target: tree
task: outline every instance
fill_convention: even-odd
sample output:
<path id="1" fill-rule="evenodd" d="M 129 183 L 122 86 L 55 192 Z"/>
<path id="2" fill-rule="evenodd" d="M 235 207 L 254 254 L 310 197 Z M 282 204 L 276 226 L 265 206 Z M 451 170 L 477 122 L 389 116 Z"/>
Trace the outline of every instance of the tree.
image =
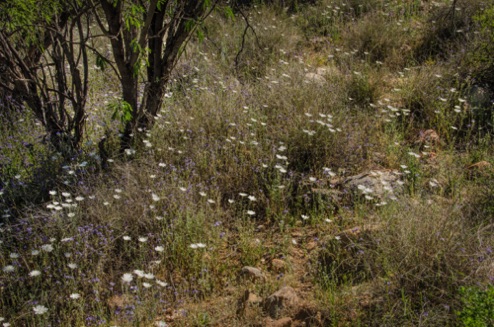
<path id="1" fill-rule="evenodd" d="M 172 72 L 187 42 L 195 30 L 214 9 L 218 0 L 93 0 L 89 1 L 75 0 L 48 0 L 40 2 L 33 0 L 6 0 L 0 4 L 0 16 L 2 20 L 0 32 L 0 68 L 7 70 L 0 80 L 0 88 L 4 94 L 12 95 L 30 109 L 43 124 L 55 148 L 69 156 L 73 150 L 78 148 L 83 137 L 86 113 L 86 101 L 89 79 L 89 54 L 96 53 L 97 62 L 110 65 L 120 80 L 123 101 L 120 107 L 125 108 L 122 149 L 131 145 L 133 132 L 139 127 L 150 128 L 163 102 L 164 95 Z M 96 36 L 90 27 L 93 19 L 97 22 L 105 37 L 110 40 L 112 51 L 111 58 L 104 57 L 92 43 Z M 141 86 L 144 90 L 142 96 L 137 95 Z"/>
<path id="2" fill-rule="evenodd" d="M 209 15 L 216 5 L 217 1 L 205 0 L 151 0 L 147 1 L 133 0 L 101 0 L 97 2 L 93 0 L 93 13 L 101 29 L 110 40 L 113 53 L 113 58 L 121 85 L 122 95 L 125 106 L 131 110 L 131 114 L 125 125 L 123 132 L 122 144 L 124 148 L 129 146 L 134 132 L 137 128 L 150 128 L 154 121 L 153 117 L 159 112 L 173 70 L 187 42 L 197 27 Z M 137 96 L 141 85 L 145 86 L 142 97 Z M 98 10 L 101 4 L 102 12 Z"/>
<path id="3" fill-rule="evenodd" d="M 91 38 L 88 11 L 88 6 L 82 1 L 61 1 L 51 0 L 39 2 L 32 0 L 23 1 L 15 0 L 7 0 L 0 5 L 1 26 L 0 31 L 0 62 L 4 68 L 0 86 L 3 97 L 9 97 L 12 102 L 26 105 L 35 115 L 46 129 L 51 144 L 66 157 L 70 157 L 74 150 L 78 148 L 83 137 L 85 118 L 85 108 L 89 77 L 87 48 L 83 45 Z"/>

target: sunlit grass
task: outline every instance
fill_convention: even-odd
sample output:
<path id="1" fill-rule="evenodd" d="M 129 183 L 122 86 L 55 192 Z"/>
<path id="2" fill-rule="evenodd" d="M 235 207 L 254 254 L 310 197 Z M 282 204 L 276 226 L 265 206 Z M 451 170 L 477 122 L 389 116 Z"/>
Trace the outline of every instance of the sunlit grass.
<path id="1" fill-rule="evenodd" d="M 237 69 L 233 67 L 244 25 L 239 15 L 234 22 L 216 15 L 207 23 L 209 33 L 205 41 L 193 40 L 177 68 L 163 107 L 150 131 L 140 130 L 132 149 L 119 153 L 119 123 L 111 120 L 107 105 L 120 95 L 109 72 L 93 70 L 87 139 L 81 152 L 68 163 L 45 147 L 33 119 L 27 116 L 14 128 L 1 127 L 0 233 L 0 323 L 23 326 L 204 326 L 212 324 L 246 327 L 267 317 L 260 305 L 243 316 L 238 313 L 238 301 L 247 289 L 264 298 L 286 284 L 299 290 L 311 312 L 318 313 L 322 325 L 445 325 L 458 323 L 455 312 L 461 308 L 460 286 L 492 284 L 493 167 L 466 168 L 480 161 L 493 162 L 492 136 L 482 128 L 471 105 L 469 88 L 457 74 L 457 57 L 449 54 L 418 63 L 414 55 L 434 8 L 395 1 L 323 1 L 293 13 L 267 6 L 245 8 L 260 40 L 261 49 L 250 32 Z M 343 185 L 349 176 L 372 171 L 394 171 L 402 191 L 382 199 L 371 186 L 359 185 L 351 192 Z M 265 278 L 256 282 L 242 277 L 240 271 L 245 265 L 260 268 Z M 105 134 L 109 160 L 103 165 L 97 144 Z M 281 260 L 284 266 L 276 267 L 274 259 Z M 324 37 L 323 46 L 315 38 Z"/>

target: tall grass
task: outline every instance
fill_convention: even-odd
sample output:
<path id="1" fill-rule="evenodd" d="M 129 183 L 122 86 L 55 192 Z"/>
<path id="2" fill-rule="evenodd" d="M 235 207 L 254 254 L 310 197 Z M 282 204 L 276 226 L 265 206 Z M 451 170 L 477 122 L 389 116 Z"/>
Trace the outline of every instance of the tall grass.
<path id="1" fill-rule="evenodd" d="M 1 127 L 1 187 L 0 317 L 13 326 L 203 326 L 215 325 L 248 326 L 269 318 L 259 304 L 238 305 L 246 290 L 265 298 L 285 284 L 294 287 L 303 299 L 302 309 L 285 314 L 316 325 L 454 325 L 463 322 L 457 313 L 473 305 L 464 290 L 475 285 L 480 293 L 492 279 L 493 167 L 466 168 L 479 161 L 494 162 L 492 135 L 477 110 L 488 113 L 491 108 L 484 102 L 473 109 L 472 80 L 463 79 L 464 70 L 457 54 L 451 51 L 459 40 L 443 37 L 439 48 L 426 45 L 428 39 L 438 39 L 442 30 L 428 27 L 451 3 L 443 0 L 439 8 L 417 2 L 385 1 L 325 1 L 287 11 L 261 4 L 245 10 L 257 34 L 248 33 L 243 51 L 237 56 L 245 26 L 240 16 L 233 21 L 217 13 L 206 23 L 207 38 L 193 40 L 177 68 L 165 102 L 152 130 L 140 130 L 137 144 L 123 154 L 118 151 L 118 122 L 112 121 L 106 106 L 119 96 L 110 73 L 94 69 L 87 142 L 79 155 L 66 163 L 42 143 L 33 117 L 21 115 L 17 129 Z M 343 184 L 347 177 L 372 170 L 397 170 L 404 185 L 396 200 L 376 201 L 377 196 L 362 197 L 347 190 Z M 479 28 L 478 10 L 468 9 L 457 17 L 472 29 Z M 259 266 L 266 278 L 253 281 L 240 275 L 242 266 Z M 430 128 L 440 137 L 438 142 L 420 141 L 420 136 Z M 97 145 L 104 134 L 108 162 L 103 162 Z M 283 260 L 285 268 L 276 268 L 272 259 Z M 480 42 L 466 37 L 464 42 Z"/>

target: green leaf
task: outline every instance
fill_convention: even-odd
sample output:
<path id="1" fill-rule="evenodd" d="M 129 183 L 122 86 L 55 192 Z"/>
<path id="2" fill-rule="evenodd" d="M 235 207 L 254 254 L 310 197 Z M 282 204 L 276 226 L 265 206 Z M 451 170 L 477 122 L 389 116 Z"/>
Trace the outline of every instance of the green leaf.
<path id="1" fill-rule="evenodd" d="M 224 13 L 226 17 L 227 18 L 231 19 L 233 22 L 235 19 L 235 15 L 231 7 L 230 6 L 226 6 L 224 9 Z"/>
<path id="2" fill-rule="evenodd" d="M 200 42 L 203 42 L 205 38 L 205 34 L 203 28 L 199 27 L 196 32 L 197 34 L 197 36 Z"/>

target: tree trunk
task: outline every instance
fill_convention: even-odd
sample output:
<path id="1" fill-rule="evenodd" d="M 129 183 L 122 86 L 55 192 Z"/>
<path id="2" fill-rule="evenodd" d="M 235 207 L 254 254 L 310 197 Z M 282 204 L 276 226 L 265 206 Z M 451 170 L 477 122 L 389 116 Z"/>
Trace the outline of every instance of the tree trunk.
<path id="1" fill-rule="evenodd" d="M 135 132 L 134 127 L 136 126 L 138 115 L 138 100 L 137 96 L 138 82 L 138 77 L 133 75 L 131 72 L 124 75 L 122 75 L 121 85 L 122 87 L 122 94 L 123 100 L 131 106 L 132 110 L 132 120 L 126 123 L 122 134 L 121 143 L 121 152 L 131 147 L 132 143 L 132 136 Z"/>

